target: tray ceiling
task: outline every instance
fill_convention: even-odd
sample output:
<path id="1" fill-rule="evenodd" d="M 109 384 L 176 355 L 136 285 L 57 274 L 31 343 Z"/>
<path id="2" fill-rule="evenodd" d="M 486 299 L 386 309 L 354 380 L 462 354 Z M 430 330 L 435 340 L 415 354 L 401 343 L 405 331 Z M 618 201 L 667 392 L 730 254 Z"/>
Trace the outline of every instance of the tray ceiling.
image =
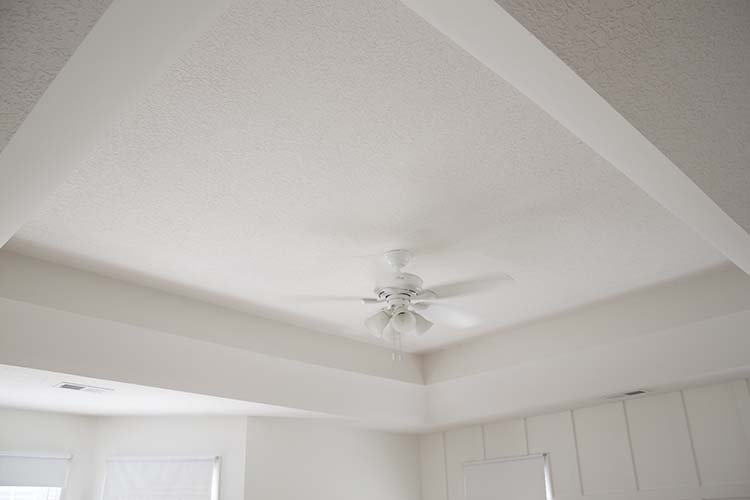
<path id="1" fill-rule="evenodd" d="M 256 312 L 282 320 L 371 342 L 360 322 L 370 309 L 359 305 L 335 305 L 299 300 L 300 295 L 368 295 L 372 290 L 374 256 L 390 248 L 409 247 L 418 254 L 410 270 L 420 274 L 428 284 L 504 271 L 516 280 L 495 290 L 451 302 L 482 317 L 481 325 L 461 331 L 438 326 L 406 347 L 415 351 L 431 349 L 717 265 L 723 257 L 539 108 L 405 7 L 386 0 L 378 2 L 329 2 L 322 4 L 269 1 L 236 4 L 165 73 L 157 85 L 121 119 L 47 204 L 8 244 L 11 249 Z"/>

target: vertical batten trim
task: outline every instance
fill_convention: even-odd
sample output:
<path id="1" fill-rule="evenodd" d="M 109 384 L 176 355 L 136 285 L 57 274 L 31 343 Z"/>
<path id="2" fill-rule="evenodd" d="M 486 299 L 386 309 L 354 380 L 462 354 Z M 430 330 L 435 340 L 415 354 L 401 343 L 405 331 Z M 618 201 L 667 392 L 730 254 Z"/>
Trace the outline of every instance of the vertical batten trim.
<path id="1" fill-rule="evenodd" d="M 631 431 L 627 409 L 625 400 L 621 401 L 622 405 L 623 414 L 625 422 L 626 428 L 626 432 L 631 460 L 632 467 L 634 476 L 635 486 L 636 491 L 640 491 L 640 484 L 639 480 L 638 473 L 635 461 L 635 456 L 632 441 Z"/>
<path id="2" fill-rule="evenodd" d="M 580 457 L 575 419 L 573 410 L 569 410 L 569 413 L 571 421 L 574 441 L 574 445 L 576 457 L 576 462 L 578 474 L 579 484 L 581 495 L 585 494 L 584 490 L 584 486 L 582 476 L 581 464 Z"/>
<path id="3" fill-rule="evenodd" d="M 530 453 L 530 447 L 529 443 L 528 432 L 527 417 L 524 417 L 523 419 L 524 433 L 526 449 L 526 454 L 529 455 Z"/>
<path id="4" fill-rule="evenodd" d="M 679 391 L 681 399 L 683 411 L 687 427 L 690 446 L 691 451 L 697 480 L 699 488 L 703 485 L 701 474 L 694 443 L 693 436 L 693 431 L 691 423 L 687 409 L 684 392 L 685 391 L 681 390 Z"/>
<path id="5" fill-rule="evenodd" d="M 483 459 L 487 459 L 486 446 L 486 442 L 485 425 L 481 425 L 480 427 L 481 431 L 482 451 L 482 453 Z"/>
<path id="6" fill-rule="evenodd" d="M 442 436 L 444 467 L 445 496 L 446 500 L 450 500 L 450 494 L 448 478 L 448 469 L 447 450 L 447 446 L 446 433 L 445 432 L 441 433 L 441 437 Z"/>

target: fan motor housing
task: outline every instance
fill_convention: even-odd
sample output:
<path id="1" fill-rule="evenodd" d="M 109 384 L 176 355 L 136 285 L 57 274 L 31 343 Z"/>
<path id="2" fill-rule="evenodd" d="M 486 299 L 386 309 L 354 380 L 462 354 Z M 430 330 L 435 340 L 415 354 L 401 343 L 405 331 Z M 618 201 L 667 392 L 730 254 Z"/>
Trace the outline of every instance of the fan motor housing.
<path id="1" fill-rule="evenodd" d="M 388 276 L 381 279 L 374 290 L 379 300 L 387 303 L 389 308 L 405 307 L 409 305 L 412 298 L 418 294 L 422 289 L 423 280 L 415 274 L 399 272 Z"/>

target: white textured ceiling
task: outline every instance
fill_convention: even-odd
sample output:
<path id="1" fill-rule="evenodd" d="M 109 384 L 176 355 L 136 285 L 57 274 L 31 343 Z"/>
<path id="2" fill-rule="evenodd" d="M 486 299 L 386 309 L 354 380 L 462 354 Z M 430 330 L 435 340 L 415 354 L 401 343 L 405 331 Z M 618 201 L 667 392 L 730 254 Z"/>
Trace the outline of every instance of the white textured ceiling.
<path id="1" fill-rule="evenodd" d="M 706 1 L 702 0 L 631 0 L 583 1 L 531 0 L 527 1 L 495 0 L 573 69 L 679 167 L 737 223 L 750 233 L 750 60 L 750 2 L 743 0 Z"/>
<path id="2" fill-rule="evenodd" d="M 324 331 L 369 340 L 360 323 L 369 310 L 365 306 L 312 303 L 299 300 L 296 295 L 368 295 L 372 289 L 371 255 L 396 247 L 416 248 L 418 257 L 410 270 L 424 276 L 427 285 L 504 270 L 517 280 L 494 291 L 453 301 L 483 318 L 480 326 L 462 331 L 438 326 L 408 347 L 414 351 L 433 348 L 710 267 L 724 261 L 720 255 L 541 110 L 403 6 L 388 0 L 314 3 L 269 1 L 237 4 L 165 74 L 158 85 L 96 146 L 90 157 L 9 244 L 12 249 L 252 310 Z"/>
<path id="3" fill-rule="evenodd" d="M 159 415 L 170 414 L 271 416 L 305 418 L 336 418 L 312 412 L 270 405 L 137 385 L 0 364 L 0 407 L 7 407 L 92 415 Z M 55 387 L 63 382 L 109 389 L 100 393 L 80 392 Z"/>
<path id="4" fill-rule="evenodd" d="M 12 135 L 28 114 L 34 105 L 108 6 L 112 0 L 3 0 L 0 4 L 0 148 L 4 147 Z"/>

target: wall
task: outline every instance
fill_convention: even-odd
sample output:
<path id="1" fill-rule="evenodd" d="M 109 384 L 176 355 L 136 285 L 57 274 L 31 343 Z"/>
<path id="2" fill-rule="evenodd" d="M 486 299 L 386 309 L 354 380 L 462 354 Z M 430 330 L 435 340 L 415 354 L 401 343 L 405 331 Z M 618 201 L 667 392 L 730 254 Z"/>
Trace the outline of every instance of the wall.
<path id="1" fill-rule="evenodd" d="M 104 476 L 104 463 L 107 457 L 156 455 L 163 456 L 221 456 L 221 471 L 220 490 L 221 498 L 225 500 L 243 499 L 244 493 L 246 417 L 178 417 L 121 417 L 99 418 L 95 420 L 94 477 L 94 498 L 100 498 Z"/>
<path id="2" fill-rule="evenodd" d="M 85 417 L 43 412 L 0 409 L 0 450 L 73 453 L 74 457 L 64 500 L 99 499 L 103 486 L 105 458 L 113 456 L 174 455 L 220 455 L 222 459 L 220 490 L 222 500 L 271 498 L 278 500 L 306 498 L 381 500 L 417 500 L 420 492 L 418 440 L 417 436 L 357 429 L 310 420 L 233 417 L 144 416 L 136 417 Z"/>
<path id="3" fill-rule="evenodd" d="M 549 452 L 555 498 L 688 500 L 750 497 L 750 381 L 743 379 L 731 382 L 609 403 L 567 411 L 454 429 L 420 437 L 422 500 L 464 500 L 462 461 Z"/>
<path id="4" fill-rule="evenodd" d="M 414 500 L 420 497 L 418 442 L 417 436 L 361 430 L 312 421 L 284 419 L 250 418 L 248 422 L 246 494 L 248 500 L 271 498 L 275 500 L 298 500 L 304 498 L 335 500 Z"/>
<path id="5" fill-rule="evenodd" d="M 92 418 L 87 417 L 0 408 L 0 450 L 7 451 L 45 452 L 58 453 L 72 453 L 72 457 L 65 496 L 66 500 L 75 500 L 91 498 L 92 454 L 94 427 Z"/>

